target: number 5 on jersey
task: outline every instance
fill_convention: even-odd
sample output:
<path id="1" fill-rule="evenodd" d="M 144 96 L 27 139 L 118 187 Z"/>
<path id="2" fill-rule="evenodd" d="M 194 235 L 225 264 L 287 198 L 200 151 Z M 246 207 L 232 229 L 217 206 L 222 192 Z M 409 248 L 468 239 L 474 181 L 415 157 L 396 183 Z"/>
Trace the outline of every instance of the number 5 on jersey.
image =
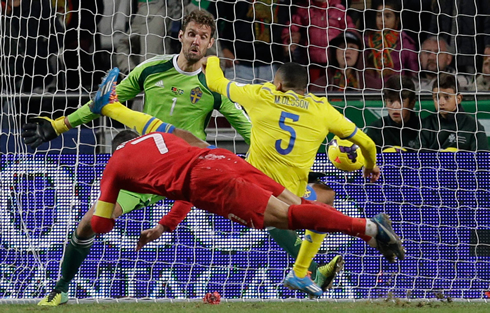
<path id="1" fill-rule="evenodd" d="M 289 119 L 293 121 L 291 122 L 297 122 L 299 119 L 299 115 L 283 111 L 282 110 L 280 118 L 279 123 L 280 128 L 289 133 L 290 133 L 290 138 L 288 144 L 286 148 L 282 148 L 282 139 L 277 140 L 275 143 L 275 147 L 278 152 L 283 155 L 285 155 L 289 154 L 292 150 L 294 146 L 296 138 L 296 132 L 293 127 L 286 125 L 286 119 Z"/>

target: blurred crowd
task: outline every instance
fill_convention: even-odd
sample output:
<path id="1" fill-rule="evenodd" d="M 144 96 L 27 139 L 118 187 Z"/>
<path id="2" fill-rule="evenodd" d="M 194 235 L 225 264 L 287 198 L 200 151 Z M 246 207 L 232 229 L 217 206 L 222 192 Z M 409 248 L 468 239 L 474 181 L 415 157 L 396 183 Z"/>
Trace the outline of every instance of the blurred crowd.
<path id="1" fill-rule="evenodd" d="M 10 78 L 5 89 L 9 92 L 52 92 L 58 90 L 77 90 L 81 87 L 89 92 L 94 89 L 107 69 L 117 65 L 126 74 L 142 61 L 157 55 L 177 53 L 180 49 L 178 38 L 181 20 L 186 13 L 199 8 L 207 10 L 216 18 L 218 30 L 216 46 L 211 52 L 223 58 L 222 66 L 227 77 L 249 83 L 258 83 L 271 80 L 278 65 L 284 62 L 293 61 L 307 66 L 310 78 L 309 91 L 323 93 L 330 91 L 381 91 L 385 86 L 388 79 L 394 75 L 403 75 L 412 78 L 417 91 L 429 91 L 437 74 L 443 72 L 456 74 L 461 90 L 487 91 L 490 87 L 490 7 L 482 0 L 469 1 L 453 0 L 266 0 L 224 1 L 188 0 L 101 0 L 91 1 L 69 0 L 3 0 L 2 4 L 3 44 L 6 76 Z"/>

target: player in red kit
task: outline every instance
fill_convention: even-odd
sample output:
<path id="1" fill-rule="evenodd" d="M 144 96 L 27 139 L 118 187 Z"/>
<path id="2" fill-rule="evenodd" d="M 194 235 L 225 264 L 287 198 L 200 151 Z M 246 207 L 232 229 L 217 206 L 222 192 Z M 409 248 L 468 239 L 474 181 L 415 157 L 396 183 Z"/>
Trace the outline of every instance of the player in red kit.
<path id="1" fill-rule="evenodd" d="M 259 228 L 274 227 L 281 229 L 310 229 L 320 232 L 341 232 L 364 239 L 369 245 L 378 249 L 388 261 L 395 262 L 396 258 L 403 260 L 405 252 L 400 240 L 393 230 L 389 217 L 384 214 L 379 214 L 370 219 L 351 218 L 341 213 L 331 206 L 306 200 L 297 196 L 228 150 L 206 148 L 208 144 L 198 139 L 190 133 L 176 128 L 144 113 L 121 111 L 114 88 L 101 88 L 115 83 L 116 76 L 109 74 L 90 107 L 92 112 L 105 115 L 117 120 L 124 119 L 129 127 L 133 128 L 146 135 L 133 139 L 138 134 L 128 131 L 123 132 L 129 137 L 122 137 L 123 133 L 117 135 L 113 142 L 113 151 L 117 150 L 109 161 L 101 181 L 101 196 L 95 207 L 95 212 L 91 220 L 92 229 L 96 232 L 102 233 L 110 231 L 114 225 L 113 215 L 114 203 L 120 189 L 166 196 L 171 199 L 187 201 L 200 208 L 220 215 L 249 227 Z M 288 288 L 303 290 L 313 297 L 319 297 L 323 291 L 315 285 L 309 276 L 301 277 L 296 277 L 287 284 Z M 172 231 L 161 220 L 155 228 L 143 231 L 136 249 L 140 249 L 147 243 L 160 237 L 163 231 Z M 166 217 L 172 216 L 172 226 L 183 220 L 190 208 L 182 209 L 174 206 Z M 135 155 L 140 155 L 139 161 L 134 162 Z"/>
<path id="2" fill-rule="evenodd" d="M 161 195 L 170 199 L 187 201 L 199 208 L 217 214 L 248 227 L 261 229 L 270 226 L 282 229 L 311 229 L 321 232 L 341 232 L 368 241 L 375 239 L 377 249 L 391 262 L 404 259 L 404 250 L 398 237 L 391 226 L 391 222 L 385 214 L 380 214 L 371 219 L 353 218 L 345 215 L 329 205 L 316 203 L 298 197 L 239 157 L 226 149 L 201 148 L 205 143 L 201 142 L 197 147 L 170 133 L 154 132 L 140 137 L 131 131 L 125 131 L 124 136 L 133 133 L 126 138 L 120 138 L 119 133 L 114 139 L 113 147 L 118 145 L 103 174 L 101 182 L 101 195 L 96 204 L 94 215 L 91 222 L 93 230 L 98 233 L 110 232 L 115 223 L 112 214 L 119 190 L 124 189 L 131 191 Z M 140 237 L 138 249 L 148 242 L 157 239 L 165 230 L 161 224 L 161 231 L 147 232 Z M 164 128 L 171 132 L 176 132 L 172 125 L 165 124 Z M 173 212 L 184 216 L 188 212 Z"/>
<path id="3" fill-rule="evenodd" d="M 95 217 L 99 215 L 106 206 L 110 209 L 107 213 L 112 213 L 112 204 L 116 201 L 119 190 L 123 189 L 138 192 L 157 194 L 175 200 L 186 200 L 203 209 L 240 223 L 252 228 L 264 228 L 264 212 L 272 195 L 280 198 L 285 188 L 278 184 L 258 170 L 228 150 L 222 149 L 203 149 L 191 146 L 183 140 L 171 134 L 166 133 L 154 132 L 121 145 L 110 160 L 104 172 L 101 183 L 101 194 L 95 212 Z M 96 232 L 106 232 L 111 230 L 112 221 L 107 224 L 108 220 L 96 218 L 91 221 Z"/>

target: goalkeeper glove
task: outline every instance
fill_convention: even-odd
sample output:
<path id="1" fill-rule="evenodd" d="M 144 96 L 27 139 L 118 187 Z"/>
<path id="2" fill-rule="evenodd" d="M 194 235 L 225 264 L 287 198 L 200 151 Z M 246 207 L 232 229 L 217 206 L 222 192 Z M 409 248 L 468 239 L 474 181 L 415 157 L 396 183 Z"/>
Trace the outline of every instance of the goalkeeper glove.
<path id="1" fill-rule="evenodd" d="M 55 138 L 61 134 L 69 130 L 64 121 L 65 117 L 63 116 L 53 120 L 47 117 L 38 116 L 38 117 L 31 118 L 29 122 L 23 125 L 23 131 L 21 134 L 24 140 L 25 144 L 30 146 L 33 150 L 38 147 L 44 142 L 47 142 Z"/>

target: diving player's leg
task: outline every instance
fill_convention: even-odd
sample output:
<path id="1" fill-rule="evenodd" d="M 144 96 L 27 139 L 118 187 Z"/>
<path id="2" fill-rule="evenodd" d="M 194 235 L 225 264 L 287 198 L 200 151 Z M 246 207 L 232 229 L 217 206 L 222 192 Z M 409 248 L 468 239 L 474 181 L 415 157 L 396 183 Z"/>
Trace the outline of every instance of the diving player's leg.
<path id="1" fill-rule="evenodd" d="M 312 277 L 317 285 L 318 285 L 324 290 L 328 289 L 336 275 L 337 272 L 340 271 L 342 264 L 340 261 L 339 257 L 334 258 L 330 263 L 319 268 L 317 263 L 312 260 L 317 254 L 327 234 L 310 230 L 305 230 L 305 234 L 304 239 L 299 247 L 295 263 L 293 267 L 294 272 L 300 277 L 304 277 L 307 273 L 309 271 L 316 274 Z M 308 198 L 314 204 L 322 203 L 332 205 L 334 200 L 335 194 L 332 188 L 324 184 L 317 182 L 308 185 L 308 189 L 305 198 Z"/>
<path id="2" fill-rule="evenodd" d="M 405 252 L 400 240 L 394 231 L 388 216 L 384 214 L 379 214 L 371 219 L 353 218 L 345 215 L 331 207 L 325 204 L 316 204 L 305 201 L 300 205 L 290 205 L 287 211 L 288 217 L 284 220 L 284 207 L 285 203 L 277 199 L 271 199 L 264 213 L 264 226 L 271 227 L 284 228 L 286 223 L 288 229 L 310 229 L 317 232 L 342 232 L 349 235 L 364 238 L 375 238 L 377 248 L 389 262 L 395 262 L 397 258 L 403 261 Z M 304 290 L 310 294 L 316 296 L 311 287 L 299 288 L 301 286 L 303 279 L 307 278 L 306 273 L 302 277 L 293 270 L 288 276 L 285 281 L 285 285 L 290 287 Z"/>
<path id="3" fill-rule="evenodd" d="M 405 252 L 400 240 L 392 228 L 391 221 L 386 214 L 378 214 L 370 219 L 358 218 L 353 218 L 343 214 L 332 207 L 321 203 L 309 203 L 304 199 L 302 205 L 291 205 L 289 209 L 289 229 L 298 229 L 305 228 L 320 232 L 340 232 L 361 238 L 380 251 L 383 256 L 390 262 L 396 262 L 396 258 L 403 261 Z"/>
<path id="4" fill-rule="evenodd" d="M 91 221 L 94 211 L 94 205 L 85 213 L 76 229 L 72 234 L 71 238 L 66 246 L 64 255 L 61 266 L 61 276 L 54 288 L 49 294 L 38 303 L 38 305 L 52 306 L 56 306 L 67 303 L 68 299 L 68 295 L 69 285 L 79 270 L 83 262 L 87 257 L 94 242 L 95 234 L 91 226 Z M 113 217 L 116 218 L 135 209 L 150 205 L 164 198 L 163 197 L 146 194 L 138 194 L 123 190 L 118 194 L 118 199 L 113 212 Z"/>
<path id="5" fill-rule="evenodd" d="M 289 226 L 288 217 L 289 205 L 282 201 L 272 196 L 269 200 L 267 207 L 264 213 L 264 225 L 268 227 L 275 227 L 278 231 L 282 231 L 285 229 L 293 229 Z M 292 269 L 286 277 L 284 281 L 284 285 L 289 288 L 295 290 L 300 290 L 307 293 L 312 298 L 321 296 L 323 292 L 321 288 L 314 283 L 309 276 L 305 275 L 299 278 Z M 287 189 L 283 192 L 287 195 L 289 192 Z"/>
<path id="6" fill-rule="evenodd" d="M 293 230 L 278 229 L 273 227 L 268 227 L 267 230 L 276 243 L 292 257 L 296 262 L 303 240 L 299 236 L 297 232 Z M 289 204 L 299 204 L 298 202 L 299 198 L 295 195 L 291 193 L 283 193 L 278 196 L 283 197 L 281 200 Z M 315 281 L 317 278 L 317 271 L 319 266 L 315 261 L 311 261 L 309 265 L 308 271 L 311 275 L 311 279 Z M 305 196 L 312 200 L 316 200 L 317 196 L 315 191 L 309 184 L 306 192 Z M 321 284 L 316 284 L 319 285 L 321 288 Z M 288 198 L 283 198 L 286 196 Z"/>

